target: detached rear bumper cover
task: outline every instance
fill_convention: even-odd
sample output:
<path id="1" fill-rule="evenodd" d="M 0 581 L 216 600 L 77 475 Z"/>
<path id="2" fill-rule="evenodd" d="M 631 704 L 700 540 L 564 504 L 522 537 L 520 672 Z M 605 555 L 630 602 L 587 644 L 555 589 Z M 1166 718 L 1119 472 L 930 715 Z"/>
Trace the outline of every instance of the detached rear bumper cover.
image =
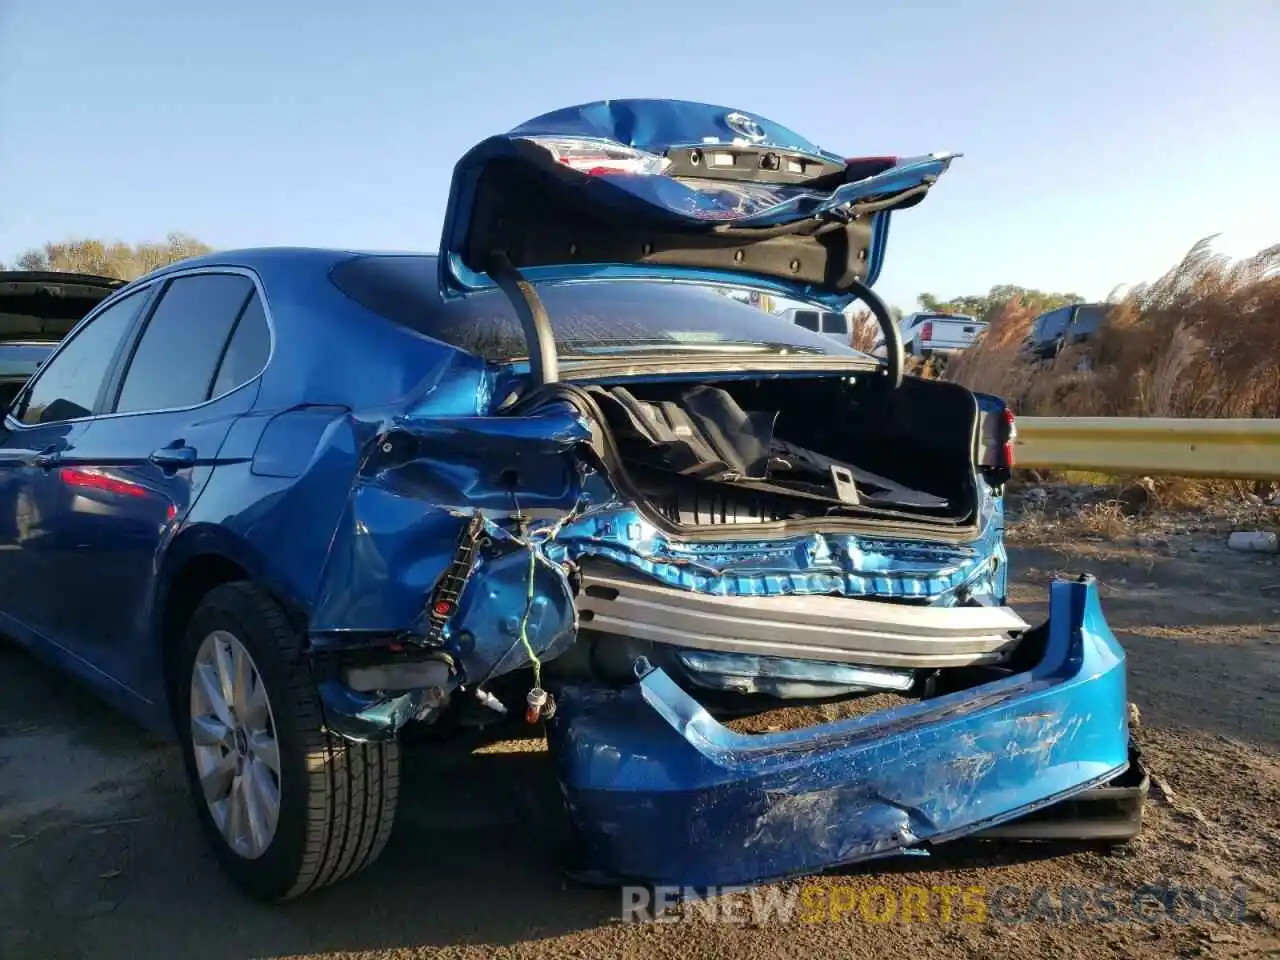
<path id="1" fill-rule="evenodd" d="M 1094 583 L 1058 581 L 1052 585 L 1050 618 L 1041 662 L 1030 670 L 962 692 L 836 724 L 763 736 L 737 735 L 719 724 L 661 671 L 654 670 L 623 691 L 564 690 L 550 733 L 582 864 L 600 876 L 693 886 L 751 883 L 804 873 L 978 832 L 1106 782 L 1128 765 L 1128 723 L 1124 655 L 1104 621 Z"/>

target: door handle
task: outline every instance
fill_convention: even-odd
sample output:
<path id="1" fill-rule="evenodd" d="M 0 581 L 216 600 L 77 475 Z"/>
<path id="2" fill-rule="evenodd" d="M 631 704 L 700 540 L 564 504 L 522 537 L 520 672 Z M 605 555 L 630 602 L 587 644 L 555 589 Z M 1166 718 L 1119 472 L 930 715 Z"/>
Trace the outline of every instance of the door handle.
<path id="1" fill-rule="evenodd" d="M 35 455 L 33 459 L 36 466 L 44 470 L 50 470 L 60 462 L 61 448 L 57 447 L 48 447 Z"/>
<path id="2" fill-rule="evenodd" d="M 190 467 L 195 464 L 197 457 L 197 452 L 194 448 L 179 443 L 154 450 L 148 459 L 154 464 L 169 472 Z"/>

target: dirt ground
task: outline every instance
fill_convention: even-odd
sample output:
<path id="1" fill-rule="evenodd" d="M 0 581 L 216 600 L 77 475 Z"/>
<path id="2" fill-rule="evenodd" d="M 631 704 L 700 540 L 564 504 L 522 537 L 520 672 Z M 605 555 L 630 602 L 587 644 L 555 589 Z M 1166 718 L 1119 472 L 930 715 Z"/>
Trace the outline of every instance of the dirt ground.
<path id="1" fill-rule="evenodd" d="M 1101 581 L 1106 612 L 1130 655 L 1131 697 L 1141 708 L 1141 740 L 1155 780 L 1144 835 L 1124 852 L 989 843 L 943 846 L 931 856 L 885 861 L 776 888 L 779 895 L 840 896 L 878 886 L 895 895 L 910 886 L 1011 887 L 1027 906 L 1047 887 L 1051 904 L 1064 887 L 1115 887 L 1122 902 L 1146 883 L 1245 891 L 1243 922 L 1234 919 L 1140 922 L 1061 921 L 1042 911 L 1026 922 L 950 920 L 869 922 L 855 910 L 839 921 L 724 923 L 699 915 L 664 923 L 622 924 L 620 894 L 565 883 L 552 854 L 556 825 L 545 792 L 552 787 L 541 740 L 415 751 L 407 759 L 401 821 L 386 855 L 360 878 L 300 902 L 271 908 L 247 902 L 226 885 L 200 841 L 173 747 L 148 742 L 137 730 L 15 648 L 0 644 L 0 958 L 415 957 L 433 955 L 596 957 L 774 956 L 1085 957 L 1247 957 L 1280 954 L 1280 559 L 1225 551 L 1219 534 L 1190 531 L 1128 545 L 1039 530 L 1033 545 L 1012 547 L 1013 599 L 1029 620 L 1045 615 L 1044 585 L 1055 572 L 1092 571 Z"/>

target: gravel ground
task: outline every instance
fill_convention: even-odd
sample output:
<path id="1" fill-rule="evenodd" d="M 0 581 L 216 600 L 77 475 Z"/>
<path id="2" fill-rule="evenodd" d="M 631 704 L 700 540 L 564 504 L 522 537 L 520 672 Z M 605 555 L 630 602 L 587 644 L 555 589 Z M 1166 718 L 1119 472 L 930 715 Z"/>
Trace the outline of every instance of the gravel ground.
<path id="1" fill-rule="evenodd" d="M 544 745 L 537 739 L 414 750 L 407 761 L 402 818 L 385 857 L 356 880 L 296 903 L 270 908 L 247 902 L 225 884 L 199 839 L 174 748 L 154 742 L 17 649 L 0 645 L 0 958 L 416 957 L 434 955 L 585 957 L 743 956 L 1132 957 L 1248 957 L 1280 954 L 1280 560 L 1221 550 L 1222 536 L 1190 531 L 1139 543 L 1087 540 L 1070 525 L 1036 533 L 1034 544 L 1012 548 L 1013 600 L 1030 620 L 1045 613 L 1043 586 L 1055 572 L 1093 571 L 1102 583 L 1106 612 L 1131 657 L 1131 695 L 1142 711 L 1141 739 L 1156 782 L 1143 836 L 1123 853 L 1050 846 L 967 844 L 766 889 L 780 898 L 802 893 L 806 912 L 788 922 L 726 923 L 689 910 L 665 923 L 623 924 L 619 892 L 581 888 L 562 881 L 551 853 L 556 830 Z M 1064 887 L 1115 887 L 1121 904 L 1146 883 L 1246 891 L 1243 919 L 1136 922 L 1054 919 Z M 929 920 L 870 922 L 856 910 L 833 922 L 828 908 L 877 886 L 896 898 L 915 887 L 1009 888 L 1000 916 L 941 918 L 937 900 L 929 900 Z M 1010 911 L 1035 906 L 1036 920 L 1007 923 Z"/>

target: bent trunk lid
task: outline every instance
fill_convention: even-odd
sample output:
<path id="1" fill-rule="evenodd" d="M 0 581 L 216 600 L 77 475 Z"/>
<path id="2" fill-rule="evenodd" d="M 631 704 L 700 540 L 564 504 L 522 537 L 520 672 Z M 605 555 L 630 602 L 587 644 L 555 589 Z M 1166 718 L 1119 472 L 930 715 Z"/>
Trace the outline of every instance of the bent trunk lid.
<path id="1" fill-rule="evenodd" d="M 956 154 L 934 154 L 908 159 L 884 157 L 846 159 L 765 118 L 718 106 L 675 100 L 611 100 L 571 107 L 537 117 L 475 146 L 455 167 L 441 245 L 441 288 L 456 294 L 494 286 L 489 273 L 496 253 L 530 279 L 623 277 L 664 278 L 730 283 L 842 309 L 853 301 L 852 286 L 873 284 L 882 266 L 891 212 L 919 203 Z"/>

